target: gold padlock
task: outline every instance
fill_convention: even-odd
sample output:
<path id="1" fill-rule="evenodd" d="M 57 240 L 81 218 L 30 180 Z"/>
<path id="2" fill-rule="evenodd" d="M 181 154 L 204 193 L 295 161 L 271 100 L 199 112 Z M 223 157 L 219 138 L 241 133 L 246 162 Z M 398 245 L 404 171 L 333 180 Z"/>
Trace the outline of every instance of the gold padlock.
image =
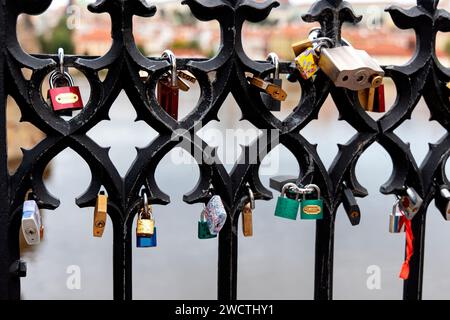
<path id="1" fill-rule="evenodd" d="M 306 39 L 292 44 L 292 48 L 294 53 L 296 57 L 309 48 L 313 47 L 313 41 L 309 39 Z"/>
<path id="2" fill-rule="evenodd" d="M 146 213 L 145 208 L 142 208 L 138 216 L 136 234 L 139 237 L 149 237 L 153 236 L 155 227 L 155 222 L 152 216 L 152 209 L 150 205 L 147 206 L 148 209 Z"/>
<path id="3" fill-rule="evenodd" d="M 102 237 L 106 225 L 107 213 L 107 206 L 108 198 L 103 191 L 98 195 L 94 214 L 94 218 L 93 233 L 94 237 Z"/>
<path id="4" fill-rule="evenodd" d="M 244 207 L 242 213 L 242 217 L 243 233 L 245 237 L 249 237 L 253 236 L 253 231 L 252 212 L 251 204 L 249 201 Z"/>

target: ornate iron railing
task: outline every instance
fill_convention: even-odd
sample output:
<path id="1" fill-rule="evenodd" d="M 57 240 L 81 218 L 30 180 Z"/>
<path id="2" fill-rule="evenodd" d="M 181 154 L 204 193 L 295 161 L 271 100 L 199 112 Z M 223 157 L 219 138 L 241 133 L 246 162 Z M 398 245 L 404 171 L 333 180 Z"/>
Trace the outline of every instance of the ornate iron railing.
<path id="1" fill-rule="evenodd" d="M 421 299 L 425 226 L 427 207 L 439 192 L 437 186 L 448 183 L 445 173 L 445 163 L 450 154 L 450 137 L 448 133 L 432 147 L 420 168 L 407 145 L 393 131 L 410 117 L 420 98 L 424 97 L 432 116 L 448 131 L 450 126 L 449 107 L 449 91 L 445 85 L 450 79 L 450 70 L 441 65 L 436 57 L 435 44 L 437 31 L 450 31 L 450 17 L 448 12 L 437 9 L 438 0 L 418 0 L 416 6 L 407 10 L 394 6 L 386 9 L 399 29 L 414 29 L 417 39 L 416 55 L 404 66 L 384 66 L 387 75 L 395 82 L 398 96 L 392 108 L 378 121 L 373 120 L 359 105 L 355 92 L 337 88 L 320 72 L 314 81 L 297 80 L 302 89 L 302 97 L 294 111 L 283 121 L 278 120 L 263 104 L 259 91 L 249 85 L 245 76 L 246 72 L 264 76 L 273 71 L 273 64 L 251 60 L 243 50 L 241 30 L 245 21 L 258 22 L 264 20 L 277 5 L 277 1 L 227 0 L 184 0 L 182 4 L 188 5 L 196 18 L 203 21 L 217 20 L 221 28 L 221 46 L 217 55 L 210 60 L 178 59 L 178 68 L 190 71 L 198 78 L 202 93 L 197 106 L 184 120 L 177 122 L 160 108 L 154 94 L 158 78 L 171 67 L 165 60 L 142 56 L 133 39 L 133 16 L 152 17 L 157 9 L 142 0 L 99 0 L 88 8 L 93 13 L 107 12 L 111 17 L 113 43 L 111 49 L 102 57 L 67 56 L 66 65 L 80 70 L 88 79 L 91 89 L 90 100 L 79 115 L 67 122 L 50 110 L 41 94 L 41 82 L 56 67 L 57 59 L 55 55 L 30 56 L 21 49 L 16 36 L 17 18 L 22 13 L 36 15 L 43 13 L 51 5 L 51 0 L 0 0 L 0 299 L 20 299 L 19 234 L 22 202 L 29 188 L 35 190 L 40 208 L 55 209 L 60 203 L 47 192 L 42 180 L 43 171 L 51 160 L 66 148 L 71 148 L 88 163 L 93 178 L 88 189 L 77 201 L 79 207 L 92 207 L 102 185 L 109 193 L 109 214 L 113 222 L 114 242 L 113 257 L 114 299 L 132 299 L 131 227 L 140 201 L 139 191 L 144 185 L 150 190 L 152 203 L 164 205 L 170 202 L 170 197 L 159 189 L 154 173 L 159 161 L 178 144 L 171 135 L 179 129 L 184 129 L 192 136 L 199 129 L 194 125 L 199 122 L 205 125 L 215 118 L 226 97 L 231 93 L 237 101 L 244 118 L 260 129 L 275 129 L 279 134 L 279 141 L 295 155 L 301 169 L 297 182 L 315 183 L 320 186 L 325 204 L 324 220 L 317 221 L 314 298 L 332 299 L 333 277 L 334 228 L 337 209 L 342 202 L 344 184 L 358 197 L 368 196 L 368 191 L 358 182 L 355 172 L 356 163 L 365 150 L 376 141 L 391 155 L 394 168 L 391 178 L 380 188 L 383 194 L 401 193 L 405 185 L 414 187 L 424 199 L 424 203 L 413 223 L 415 252 L 411 261 L 411 275 L 404 283 L 404 299 Z M 230 217 L 219 236 L 218 299 L 236 299 L 238 246 L 237 229 L 238 219 L 247 195 L 246 183 L 250 184 L 258 200 L 270 200 L 273 194 L 261 184 L 258 174 L 261 157 L 255 165 L 239 161 L 229 175 L 218 159 L 199 163 L 200 179 L 195 189 L 183 197 L 186 203 L 206 202 L 210 182 L 221 196 Z M 139 150 L 137 158 L 123 179 L 119 174 L 107 152 L 85 134 L 107 116 L 111 106 L 123 89 L 127 93 L 140 119 L 160 133 L 148 147 Z M 317 117 L 322 105 L 330 93 L 342 118 L 359 132 L 345 145 L 341 146 L 333 163 L 327 172 L 315 148 L 298 132 Z M 24 152 L 24 160 L 15 174 L 9 175 L 7 165 L 6 138 L 6 96 L 12 96 L 20 108 L 23 121 L 29 121 L 48 136 L 32 149 Z M 340 43 L 343 22 L 358 23 L 362 18 L 355 15 L 349 2 L 337 0 L 321 0 L 314 3 L 303 19 L 307 22 L 319 22 L 325 35 Z M 193 149 L 187 152 L 200 152 L 205 160 L 210 158 L 205 142 L 192 139 Z M 296 74 L 295 64 L 285 62 L 280 65 L 282 74 Z M 266 154 L 277 145 L 270 135 L 263 148 Z M 148 86 L 144 84 L 138 74 L 143 69 L 151 75 Z M 246 153 L 256 150 L 262 142 L 257 140 L 246 148 Z M 29 81 L 22 75 L 21 68 L 31 69 L 33 73 Z M 98 72 L 107 69 L 105 81 L 100 80 Z"/>

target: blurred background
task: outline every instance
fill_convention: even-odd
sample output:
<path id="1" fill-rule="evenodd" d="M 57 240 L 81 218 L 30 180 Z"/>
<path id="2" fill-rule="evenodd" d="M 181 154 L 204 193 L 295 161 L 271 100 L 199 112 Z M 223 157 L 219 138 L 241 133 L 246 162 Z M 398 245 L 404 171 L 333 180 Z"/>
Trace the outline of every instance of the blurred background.
<path id="1" fill-rule="evenodd" d="M 22 280 L 22 299 L 112 299 L 112 226 L 109 220 L 103 238 L 92 238 L 93 209 L 79 209 L 75 204 L 75 198 L 84 192 L 89 184 L 91 175 L 85 161 L 69 148 L 57 156 L 49 165 L 46 174 L 46 187 L 62 201 L 58 210 L 43 212 L 46 235 L 40 246 L 28 247 L 22 242 L 22 257 L 28 264 L 28 276 Z M 186 205 L 181 197 L 195 187 L 199 174 L 197 166 L 186 152 L 178 148 L 171 151 L 158 166 L 156 176 L 160 188 L 172 197 L 169 206 L 155 206 L 154 211 L 158 228 L 158 248 L 133 250 L 133 295 L 135 299 L 214 299 L 216 295 L 217 271 L 217 239 L 203 241 L 197 240 L 197 224 L 203 205 Z M 401 299 L 403 282 L 397 277 L 403 260 L 404 236 L 388 234 L 388 217 L 395 199 L 380 194 L 379 187 L 388 180 L 392 170 L 391 157 L 377 144 L 373 144 L 363 155 L 358 164 L 356 172 L 361 183 L 369 190 L 370 197 L 358 200 L 362 213 L 361 225 L 351 227 L 343 209 L 339 208 L 336 229 L 334 279 L 334 298 L 339 299 Z M 239 250 L 238 299 L 309 299 L 313 298 L 315 223 L 308 221 L 285 221 L 272 216 L 278 192 L 274 192 L 274 201 L 258 201 L 254 216 L 254 237 L 245 239 L 240 233 Z M 67 54 L 103 56 L 111 45 L 111 24 L 108 14 L 91 14 L 85 7 L 95 1 L 55 0 L 49 10 L 40 16 L 20 15 L 17 35 L 24 50 L 30 53 L 55 53 L 62 46 Z M 158 56 L 168 47 L 179 57 L 214 57 L 220 45 L 220 30 L 218 22 L 198 22 L 179 1 L 151 1 L 159 7 L 156 16 L 151 18 L 134 17 L 134 37 L 139 48 L 145 55 Z M 384 8 L 391 3 L 407 7 L 415 6 L 415 1 L 399 1 L 353 0 L 355 12 L 364 16 L 362 22 L 356 25 L 344 24 L 343 35 L 354 47 L 365 50 L 383 64 L 404 64 L 412 57 L 415 46 L 414 31 L 397 29 Z M 270 51 L 276 51 L 283 60 L 292 60 L 291 43 L 304 39 L 315 24 L 305 24 L 301 18 L 313 1 L 279 1 L 282 5 L 274 10 L 266 21 L 257 24 L 246 23 L 243 30 L 244 50 L 252 59 L 264 59 Z M 135 147 L 145 147 L 157 136 L 157 132 L 142 122 L 135 122 L 136 112 L 125 94 L 121 93 L 110 111 L 111 121 L 103 121 L 87 134 L 101 146 L 111 148 L 110 157 L 123 177 L 136 157 Z M 432 202 L 427 215 L 424 285 L 424 299 L 450 299 L 450 279 L 443 266 L 450 264 L 450 223 L 443 220 Z M 211 121 L 198 134 L 211 145 L 219 147 L 219 156 L 229 172 L 240 154 L 239 144 L 248 144 L 261 133 L 247 121 L 240 121 L 241 112 L 233 97 L 229 96 L 219 112 L 219 121 Z M 318 144 L 318 151 L 327 169 L 338 152 L 337 143 L 344 144 L 357 132 L 347 124 L 338 120 L 338 113 L 332 100 L 328 97 L 317 119 L 300 132 L 311 142 Z M 412 117 L 394 132 L 410 144 L 419 166 L 428 151 L 428 142 L 437 142 L 446 132 L 438 123 L 428 121 L 430 114 L 422 98 Z M 46 136 L 29 123 L 19 123 L 20 112 L 13 99 L 8 99 L 8 160 L 12 175 L 21 161 L 21 148 L 32 148 Z M 268 187 L 270 177 L 281 174 L 298 175 L 299 168 L 292 154 L 280 145 L 265 158 L 260 171 L 261 180 Z M 301 97 L 301 88 L 284 80 L 283 85 L 290 96 L 275 115 L 281 119 L 289 115 Z M 184 117 L 195 108 L 201 89 L 196 85 L 180 97 L 180 117 Z M 436 48 L 440 61 L 447 66 L 450 52 L 450 36 L 440 33 L 437 38 Z M 371 266 L 380 268 L 381 288 L 370 290 L 366 284 Z M 89 99 L 90 89 L 86 79 L 79 73 L 70 69 L 86 103 Z M 81 274 L 80 289 L 66 286 L 74 265 Z M 395 84 L 386 78 L 386 104 L 391 106 L 396 98 Z M 439 8 L 450 9 L 450 0 L 440 1 Z M 48 84 L 43 83 L 42 91 L 45 98 Z M 376 119 L 383 115 L 370 113 Z"/>

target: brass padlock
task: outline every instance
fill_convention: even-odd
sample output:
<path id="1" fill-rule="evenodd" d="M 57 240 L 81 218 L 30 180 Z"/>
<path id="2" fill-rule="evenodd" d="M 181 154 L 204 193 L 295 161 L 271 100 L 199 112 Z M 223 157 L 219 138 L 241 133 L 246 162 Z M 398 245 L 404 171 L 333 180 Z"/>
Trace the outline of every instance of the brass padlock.
<path id="1" fill-rule="evenodd" d="M 105 192 L 101 191 L 97 198 L 94 214 L 93 235 L 95 237 L 102 237 L 106 225 L 107 215 L 108 198 L 105 194 Z"/>
<path id="2" fill-rule="evenodd" d="M 318 61 L 318 65 L 322 70 L 333 82 L 336 87 L 341 87 L 356 91 L 370 88 L 375 78 L 384 76 L 384 71 L 375 60 L 368 55 L 366 51 L 356 49 L 351 46 L 339 46 L 341 47 L 327 48 L 322 48 L 320 52 L 320 56 Z"/>
<path id="3" fill-rule="evenodd" d="M 137 224 L 137 229 L 136 233 L 138 237 L 150 237 L 153 235 L 154 231 L 155 224 L 154 219 L 152 219 L 151 215 L 149 216 L 145 213 L 145 209 L 143 208 L 142 208 L 139 214 Z"/>
<path id="4" fill-rule="evenodd" d="M 253 192 L 248 184 L 247 184 L 249 195 L 249 202 L 246 203 L 243 209 L 242 213 L 242 217 L 243 233 L 245 237 L 249 237 L 253 236 L 253 222 L 252 215 L 253 211 L 255 208 L 255 201 Z"/>
<path id="5" fill-rule="evenodd" d="M 252 211 L 251 205 L 252 204 L 248 203 L 244 206 L 242 213 L 242 217 L 243 233 L 245 237 L 249 237 L 253 236 L 253 230 Z"/>
<path id="6" fill-rule="evenodd" d="M 260 78 L 254 76 L 252 77 L 246 77 L 249 82 L 249 83 L 258 88 L 262 90 L 269 95 L 274 99 L 280 101 L 285 101 L 287 97 L 287 93 L 279 86 L 273 83 L 268 82 Z"/>
<path id="7" fill-rule="evenodd" d="M 382 84 L 383 78 L 378 76 L 372 79 L 372 85 L 369 89 L 359 90 L 358 93 L 359 101 L 361 105 L 366 111 L 373 112 L 385 112 L 385 106 L 384 85 Z"/>

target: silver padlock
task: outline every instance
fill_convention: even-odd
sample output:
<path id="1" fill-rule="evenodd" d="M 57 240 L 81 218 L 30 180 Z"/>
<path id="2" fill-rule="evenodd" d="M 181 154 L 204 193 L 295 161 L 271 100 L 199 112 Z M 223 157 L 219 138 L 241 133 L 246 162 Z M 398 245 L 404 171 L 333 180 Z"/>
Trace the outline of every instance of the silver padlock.
<path id="1" fill-rule="evenodd" d="M 390 214 L 389 227 L 389 232 L 392 233 L 400 233 L 405 232 L 405 224 L 402 220 L 406 219 L 404 215 L 400 209 L 398 200 L 396 201 L 393 206 L 392 213 Z"/>
<path id="2" fill-rule="evenodd" d="M 358 50 L 350 46 L 339 46 L 341 47 L 329 48 L 325 48 L 321 49 L 318 64 L 320 68 L 334 83 L 335 87 L 341 87 L 356 91 L 367 89 L 373 87 L 378 87 L 382 82 L 385 73 L 378 63 L 363 50 Z"/>
<path id="3" fill-rule="evenodd" d="M 444 185 L 440 187 L 440 192 L 436 197 L 435 202 L 437 207 L 443 216 L 445 220 L 450 221 L 450 191 L 447 186 Z"/>
<path id="4" fill-rule="evenodd" d="M 408 187 L 406 190 L 406 195 L 401 196 L 399 200 L 399 204 L 401 208 L 405 213 L 406 218 L 410 220 L 412 220 L 416 214 L 419 210 L 423 202 L 423 200 L 413 187 Z"/>

